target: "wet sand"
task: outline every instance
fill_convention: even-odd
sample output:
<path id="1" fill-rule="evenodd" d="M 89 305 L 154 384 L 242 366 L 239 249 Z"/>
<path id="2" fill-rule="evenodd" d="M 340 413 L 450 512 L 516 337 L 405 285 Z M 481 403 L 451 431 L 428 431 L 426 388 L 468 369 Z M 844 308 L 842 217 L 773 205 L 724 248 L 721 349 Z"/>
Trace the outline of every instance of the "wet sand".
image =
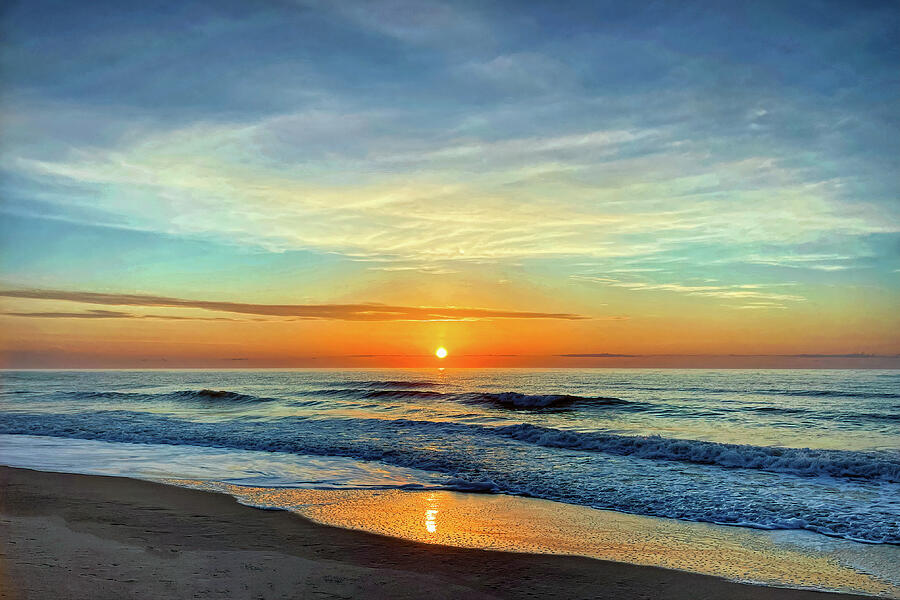
<path id="1" fill-rule="evenodd" d="M 723 577 L 730 580 L 767 585 L 886 596 L 900 599 L 900 581 L 895 570 L 900 561 L 900 546 L 859 544 L 806 531 L 762 530 L 635 515 L 519 496 L 463 493 L 444 490 L 415 491 L 392 489 L 372 490 L 272 488 L 186 480 L 166 480 L 184 486 L 226 493 L 251 506 L 290 510 L 319 523 L 415 541 L 459 547 L 525 553 L 573 555 L 623 563 L 660 567 Z"/>
<path id="2" fill-rule="evenodd" d="M 357 531 L 321 525 L 285 511 L 264 511 L 240 505 L 230 496 L 123 478 L 50 473 L 0 467 L 0 523 L 2 527 L 1 598 L 388 598 L 524 598 L 797 599 L 835 600 L 860 596 L 740 584 L 707 575 L 579 557 L 477 550 L 408 541 Z"/>

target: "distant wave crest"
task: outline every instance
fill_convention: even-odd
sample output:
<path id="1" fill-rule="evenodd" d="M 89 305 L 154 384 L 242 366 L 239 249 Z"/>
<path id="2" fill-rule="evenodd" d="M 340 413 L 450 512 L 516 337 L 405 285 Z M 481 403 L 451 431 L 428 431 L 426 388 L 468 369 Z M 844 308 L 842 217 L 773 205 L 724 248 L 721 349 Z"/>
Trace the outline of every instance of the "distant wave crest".
<path id="1" fill-rule="evenodd" d="M 824 397 L 874 398 L 883 398 L 887 399 L 894 398 L 900 398 L 900 393 L 867 391 L 831 390 L 762 390 L 762 393 L 768 393 L 789 396 Z"/>
<path id="2" fill-rule="evenodd" d="M 437 398 L 444 397 L 447 395 L 438 392 L 422 390 L 407 390 L 403 389 L 393 390 L 378 389 L 364 392 L 362 396 L 366 398 Z"/>
<path id="3" fill-rule="evenodd" d="M 413 380 L 409 381 L 397 380 L 376 380 L 372 381 L 361 382 L 361 385 L 372 388 L 425 388 L 436 387 L 438 384 L 434 382 L 422 380 Z"/>
<path id="4" fill-rule="evenodd" d="M 510 409 L 535 409 L 567 407 L 577 403 L 598 406 L 620 406 L 631 405 L 635 407 L 639 404 L 617 398 L 597 396 L 596 397 L 565 394 L 526 394 L 512 391 L 502 392 L 470 392 L 454 393 L 420 389 L 384 389 L 349 388 L 345 389 L 328 389 L 308 392 L 313 395 L 373 399 L 378 398 L 401 399 L 442 399 L 470 404 L 481 404 Z"/>
<path id="5" fill-rule="evenodd" d="M 611 397 L 590 397 L 562 394 L 526 394 L 515 392 L 502 392 L 500 393 L 470 393 L 458 395 L 459 399 L 464 402 L 475 403 L 486 403 L 513 409 L 527 409 L 570 406 L 575 403 L 589 403 L 593 405 L 623 406 L 633 404 L 625 400 Z"/>
<path id="6" fill-rule="evenodd" d="M 251 403 L 260 402 L 269 402 L 275 400 L 270 398 L 266 398 L 229 391 L 221 390 L 202 389 L 198 391 L 180 391 L 173 394 L 175 396 L 187 399 L 208 401 L 225 402 Z"/>
<path id="7" fill-rule="evenodd" d="M 762 407 L 756 407 L 751 409 L 757 412 L 773 414 L 784 415 L 802 414 L 809 412 L 805 409 L 792 407 L 782 407 L 764 406 Z"/>
<path id="8" fill-rule="evenodd" d="M 638 385 L 627 385 L 626 390 L 664 392 L 670 394 L 680 394 L 694 392 L 704 395 L 709 394 L 744 394 L 770 396 L 841 398 L 896 399 L 900 397 L 900 393 L 892 392 L 885 392 L 873 390 L 807 389 L 761 388 L 741 388 L 693 386 L 669 387 Z"/>
<path id="9" fill-rule="evenodd" d="M 193 401 L 209 403 L 238 404 L 250 404 L 275 401 L 275 399 L 262 397 L 223 390 L 202 389 L 200 390 L 183 390 L 171 392 L 155 393 L 122 392 L 110 391 L 82 392 L 72 392 L 68 394 L 80 399 L 105 399 L 123 401 L 152 402 L 169 400 L 178 401 Z"/>

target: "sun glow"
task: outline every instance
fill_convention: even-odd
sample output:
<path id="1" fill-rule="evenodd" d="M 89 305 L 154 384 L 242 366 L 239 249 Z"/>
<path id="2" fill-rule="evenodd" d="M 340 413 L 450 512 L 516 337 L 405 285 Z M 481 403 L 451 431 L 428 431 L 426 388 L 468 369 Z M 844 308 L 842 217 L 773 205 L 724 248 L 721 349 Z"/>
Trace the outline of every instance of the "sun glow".
<path id="1" fill-rule="evenodd" d="M 448 355 L 448 351 L 444 347 L 440 347 L 435 351 L 435 355 L 439 358 L 442 359 L 446 357 Z"/>

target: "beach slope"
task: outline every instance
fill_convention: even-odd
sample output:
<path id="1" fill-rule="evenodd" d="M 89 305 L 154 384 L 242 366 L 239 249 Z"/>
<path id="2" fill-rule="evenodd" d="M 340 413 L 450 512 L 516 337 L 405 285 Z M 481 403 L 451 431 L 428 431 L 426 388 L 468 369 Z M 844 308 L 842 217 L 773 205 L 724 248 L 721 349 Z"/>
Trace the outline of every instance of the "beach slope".
<path id="1" fill-rule="evenodd" d="M 698 574 L 577 557 L 493 552 L 417 543 L 316 524 L 289 512 L 256 510 L 239 504 L 229 496 L 122 478 L 50 473 L 0 467 L 0 545 L 0 598 L 116 598 L 392 598 L 488 598 L 745 599 L 836 600 L 860 596 L 746 585 Z"/>

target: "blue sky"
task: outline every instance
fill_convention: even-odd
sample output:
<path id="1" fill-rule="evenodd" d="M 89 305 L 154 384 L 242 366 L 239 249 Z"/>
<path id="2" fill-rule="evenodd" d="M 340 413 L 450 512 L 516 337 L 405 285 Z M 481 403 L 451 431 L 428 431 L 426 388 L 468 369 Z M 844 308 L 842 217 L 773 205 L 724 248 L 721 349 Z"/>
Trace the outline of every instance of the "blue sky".
<path id="1" fill-rule="evenodd" d="M 626 316 L 632 322 L 687 313 L 721 315 L 722 322 L 775 327 L 779 319 L 806 319 L 810 327 L 862 318 L 863 334 L 846 351 L 896 352 L 900 241 L 899 8 L 889 2 L 759 2 L 736 5 L 708 2 L 204 2 L 30 2 L 13 3 L 2 12 L 2 205 L 3 282 L 5 287 L 152 294 L 245 302 L 376 302 L 576 313 L 598 320 Z M 835 325 L 832 341 L 848 333 Z M 787 346 L 803 348 L 800 336 Z"/>

